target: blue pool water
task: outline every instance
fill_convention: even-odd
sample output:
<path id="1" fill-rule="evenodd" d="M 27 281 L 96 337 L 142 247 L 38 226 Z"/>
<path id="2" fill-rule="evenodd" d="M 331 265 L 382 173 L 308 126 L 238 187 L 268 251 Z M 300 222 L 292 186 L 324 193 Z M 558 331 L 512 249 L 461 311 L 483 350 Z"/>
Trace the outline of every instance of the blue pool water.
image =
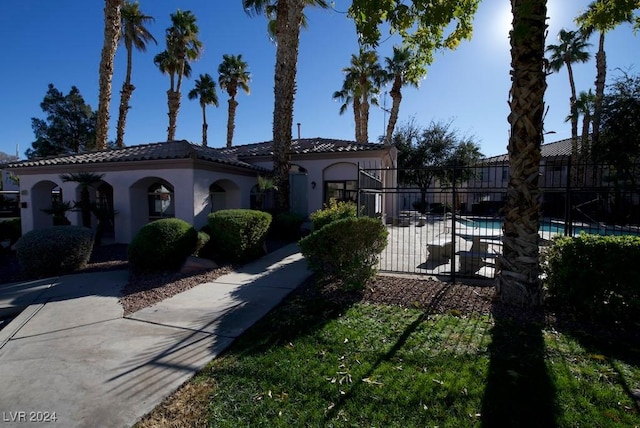
<path id="1" fill-rule="evenodd" d="M 582 231 L 593 234 L 612 235 L 640 235 L 637 231 L 627 230 L 622 230 L 619 228 L 612 228 L 602 227 L 598 225 L 590 226 L 576 226 L 572 227 L 574 235 L 578 235 Z M 466 227 L 475 228 L 481 228 L 497 230 L 503 229 L 502 228 L 503 221 L 495 219 L 485 219 L 481 218 L 477 219 L 468 217 L 458 221 Z M 544 221 L 540 227 L 540 231 L 553 235 L 558 234 L 564 234 L 565 227 L 563 223 L 555 221 Z"/>

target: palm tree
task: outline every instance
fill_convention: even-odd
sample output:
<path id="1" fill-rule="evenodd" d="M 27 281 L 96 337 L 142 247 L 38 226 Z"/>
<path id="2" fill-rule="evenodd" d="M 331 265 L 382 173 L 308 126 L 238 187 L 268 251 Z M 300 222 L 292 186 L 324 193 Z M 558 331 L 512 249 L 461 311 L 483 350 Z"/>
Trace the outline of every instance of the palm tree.
<path id="1" fill-rule="evenodd" d="M 79 184 L 80 190 L 80 201 L 73 204 L 81 211 L 82 219 L 82 225 L 85 227 L 91 227 L 91 205 L 89 189 L 95 184 L 100 182 L 104 176 L 104 174 L 97 174 L 89 172 L 79 172 L 60 175 L 60 179 L 64 182 L 75 182 Z"/>
<path id="2" fill-rule="evenodd" d="M 168 134 L 167 140 L 171 141 L 175 139 L 176 124 L 180 103 L 182 78 L 190 75 L 186 71 L 189 66 L 189 62 L 199 58 L 201 51 L 202 43 L 198 38 L 199 29 L 196 23 L 196 18 L 191 11 L 181 11 L 179 10 L 171 15 L 172 26 L 166 30 L 167 60 L 172 63 L 171 86 L 167 92 L 168 100 L 169 119 Z"/>
<path id="3" fill-rule="evenodd" d="M 576 23 L 580 26 L 580 30 L 584 37 L 589 38 L 594 32 L 599 31 L 599 37 L 598 50 L 596 54 L 596 67 L 597 71 L 595 83 L 595 92 L 593 118 L 593 126 L 592 145 L 597 145 L 599 141 L 599 134 L 601 111 L 606 79 L 606 55 L 604 47 L 605 39 L 605 34 L 624 22 L 632 22 L 633 18 L 633 10 L 640 7 L 638 0 L 622 1 L 618 1 L 596 0 L 589 4 L 585 12 L 576 18 Z"/>
<path id="4" fill-rule="evenodd" d="M 356 86 L 352 80 L 346 79 L 341 90 L 334 92 L 333 98 L 342 102 L 338 113 L 341 115 L 347 111 L 349 104 L 353 104 L 354 119 L 356 140 L 360 140 L 361 131 L 360 126 L 361 122 L 360 118 L 361 112 L 361 96 Z"/>
<path id="5" fill-rule="evenodd" d="M 418 88 L 420 79 L 426 74 L 426 69 L 416 61 L 410 49 L 401 47 L 393 46 L 393 56 L 385 58 L 387 77 L 387 82 L 393 82 L 390 92 L 393 102 L 385 137 L 385 144 L 390 144 L 397 120 L 402 96 L 401 90 L 403 86 L 408 85 Z"/>
<path id="6" fill-rule="evenodd" d="M 157 41 L 144 25 L 155 20 L 153 17 L 145 15 L 139 8 L 138 2 L 132 3 L 126 0 L 122 7 L 121 16 L 121 31 L 120 40 L 124 43 L 127 53 L 127 64 L 125 80 L 122 87 L 117 128 L 116 146 L 120 148 L 124 146 L 124 137 L 126 122 L 126 116 L 130 107 L 129 102 L 135 87 L 131 82 L 132 62 L 132 55 L 133 47 L 142 52 L 146 52 L 146 44 L 151 41 L 157 44 Z"/>
<path id="7" fill-rule="evenodd" d="M 188 97 L 190 100 L 199 99 L 200 105 L 202 109 L 203 120 L 202 131 L 202 145 L 207 147 L 207 130 L 208 126 L 206 120 L 206 114 L 205 109 L 207 105 L 214 105 L 218 108 L 218 98 L 217 96 L 215 82 L 209 74 L 200 74 L 199 79 L 196 79 L 194 88 L 188 93 Z"/>
<path id="8" fill-rule="evenodd" d="M 100 150 L 107 148 L 107 139 L 109 119 L 109 111 L 112 88 L 112 81 L 114 66 L 114 58 L 120 33 L 122 0 L 105 0 L 104 17 L 105 24 L 104 29 L 104 37 L 99 72 L 99 96 L 96 129 L 96 149 Z"/>
<path id="9" fill-rule="evenodd" d="M 159 68 L 160 72 L 169 76 L 170 80 L 170 87 L 167 93 L 169 106 L 171 109 L 171 99 L 176 95 L 175 84 L 176 78 L 180 69 L 178 60 L 173 53 L 168 50 L 165 50 L 155 56 L 153 62 Z M 187 61 L 182 69 L 182 76 L 189 78 L 191 74 L 191 66 Z M 171 110 L 169 116 L 171 124 Z M 180 94 L 178 92 L 178 104 Z M 174 132 L 175 130 L 175 121 L 174 123 Z"/>
<path id="10" fill-rule="evenodd" d="M 590 147 L 589 140 L 590 128 L 595 108 L 595 96 L 591 89 L 587 91 L 581 91 L 576 100 L 576 113 L 578 116 L 582 115 L 583 120 L 582 124 L 581 141 L 579 153 L 579 160 L 589 156 L 590 152 L 589 145 Z M 570 114 L 565 120 L 569 122 L 572 118 Z"/>
<path id="11" fill-rule="evenodd" d="M 546 20 L 546 0 L 512 0 L 513 28 L 510 34 L 512 65 L 511 77 L 512 83 L 509 99 L 511 112 L 508 118 L 511 128 L 508 146 L 509 162 L 509 174 L 503 231 L 503 253 L 498 262 L 499 271 L 496 286 L 497 297 L 503 302 L 536 307 L 542 303 L 542 285 L 540 278 L 538 239 L 540 190 L 538 185 L 541 144 L 543 139 L 544 96 L 546 85 L 544 64 Z"/>
<path id="12" fill-rule="evenodd" d="M 238 103 L 235 98 L 239 88 L 249 95 L 250 91 L 249 84 L 252 75 L 247 71 L 249 65 L 242 59 L 242 55 L 230 55 L 224 54 L 222 63 L 218 67 L 219 76 L 218 80 L 221 90 L 226 90 L 229 96 L 228 105 L 227 140 L 227 147 L 231 147 L 232 143 L 235 126 L 235 114 Z"/>
<path id="13" fill-rule="evenodd" d="M 348 100 L 342 95 L 350 95 L 353 99 L 354 113 L 356 121 L 356 141 L 359 143 L 368 143 L 368 121 L 370 104 L 377 104 L 377 95 L 382 84 L 387 78 L 386 74 L 379 63 L 377 54 L 373 51 L 360 48 L 359 55 L 352 54 L 350 66 L 342 69 L 345 74 L 345 80 L 342 90 L 334 93 L 334 98 Z M 359 110 L 356 114 L 355 108 Z"/>
<path id="14" fill-rule="evenodd" d="M 571 92 L 570 103 L 570 108 L 572 140 L 572 154 L 574 161 L 572 165 L 571 179 L 574 184 L 577 177 L 576 163 L 578 152 L 578 120 L 576 110 L 576 91 L 573 73 L 572 64 L 581 62 L 584 63 L 590 59 L 590 54 L 585 49 L 591 45 L 584 38 L 580 32 L 574 31 L 569 31 L 562 29 L 557 36 L 560 43 L 556 45 L 552 44 L 546 47 L 546 52 L 551 54 L 548 64 L 548 68 L 553 72 L 557 72 L 564 66 L 566 66 L 568 74 Z"/>
<path id="15" fill-rule="evenodd" d="M 279 189 L 277 209 L 281 212 L 289 211 L 289 191 L 290 149 L 292 138 L 293 112 L 300 30 L 303 22 L 303 11 L 306 6 L 319 6 L 327 9 L 328 5 L 325 0 L 243 0 L 243 6 L 249 13 L 260 14 L 267 13 L 267 9 L 275 7 L 275 37 L 277 41 L 274 81 L 273 144 L 273 159 L 276 184 Z"/>

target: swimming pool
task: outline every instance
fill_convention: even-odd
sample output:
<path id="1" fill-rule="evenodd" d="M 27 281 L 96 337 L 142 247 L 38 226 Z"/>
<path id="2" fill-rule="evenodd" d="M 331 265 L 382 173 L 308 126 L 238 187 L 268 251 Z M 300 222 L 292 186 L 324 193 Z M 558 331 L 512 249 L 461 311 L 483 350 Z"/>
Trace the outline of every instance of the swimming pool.
<path id="1" fill-rule="evenodd" d="M 582 232 L 593 234 L 608 235 L 629 235 L 640 236 L 640 231 L 627 229 L 617 226 L 585 225 L 586 224 L 573 225 L 573 235 L 578 235 Z M 482 229 L 501 230 L 504 219 L 486 218 L 479 218 L 466 217 L 456 220 L 465 227 L 476 229 Z M 556 220 L 544 219 L 541 224 L 540 229 L 541 234 L 553 236 L 557 234 L 564 235 L 565 229 L 564 223 Z"/>

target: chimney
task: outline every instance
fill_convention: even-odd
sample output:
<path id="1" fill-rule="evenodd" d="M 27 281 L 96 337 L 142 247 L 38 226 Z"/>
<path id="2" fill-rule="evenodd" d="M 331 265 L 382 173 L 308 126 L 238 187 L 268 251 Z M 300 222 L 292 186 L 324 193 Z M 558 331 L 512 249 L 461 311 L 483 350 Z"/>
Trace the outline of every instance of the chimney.
<path id="1" fill-rule="evenodd" d="M 299 141 L 301 138 L 301 124 L 299 121 L 297 124 L 297 129 L 298 133 L 297 137 Z"/>

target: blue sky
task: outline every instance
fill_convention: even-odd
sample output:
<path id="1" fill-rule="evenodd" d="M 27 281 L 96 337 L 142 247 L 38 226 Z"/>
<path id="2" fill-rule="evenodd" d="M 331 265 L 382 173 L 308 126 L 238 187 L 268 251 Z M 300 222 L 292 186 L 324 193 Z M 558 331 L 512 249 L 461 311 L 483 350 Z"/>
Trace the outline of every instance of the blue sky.
<path id="1" fill-rule="evenodd" d="M 187 99 L 186 95 L 198 74 L 208 72 L 217 79 L 217 68 L 224 54 L 242 54 L 252 74 L 251 95 L 239 94 L 234 145 L 270 140 L 272 135 L 274 46 L 267 36 L 265 17 L 248 17 L 238 0 L 213 1 L 191 0 L 139 0 L 141 9 L 156 19 L 149 27 L 160 44 L 150 45 L 146 53 L 135 52 L 132 79 L 136 87 L 128 116 L 125 143 L 135 145 L 166 140 L 167 116 L 166 93 L 170 81 L 152 64 L 153 56 L 164 49 L 164 31 L 170 24 L 169 14 L 179 9 L 191 11 L 197 16 L 204 48 L 202 58 L 192 64 L 194 78 L 183 83 L 183 97 L 178 119 L 176 138 L 199 143 L 201 139 L 201 111 L 198 103 Z M 0 107 L 0 151 L 14 155 L 18 144 L 21 158 L 34 139 L 30 118 L 44 116 L 39 106 L 50 82 L 66 94 L 74 84 L 93 108 L 97 108 L 99 60 L 103 34 L 103 2 L 62 0 L 47 2 L 39 0 L 23 0 L 5 5 L 0 20 L 0 45 L 5 61 L 0 70 L 0 81 L 4 82 Z M 401 123 L 413 116 L 418 124 L 426 125 L 431 121 L 450 121 L 464 135 L 474 136 L 486 156 L 506 152 L 509 126 L 507 122 L 510 60 L 508 35 L 511 19 L 509 1 L 483 0 L 475 19 L 473 40 L 462 44 L 457 50 L 438 53 L 419 89 L 405 88 L 400 111 Z M 340 116 L 338 103 L 332 99 L 333 92 L 341 87 L 343 79 L 341 69 L 349 64 L 351 54 L 358 52 L 354 26 L 344 13 L 351 2 L 336 0 L 335 11 L 308 9 L 309 27 L 301 36 L 293 136 L 298 135 L 294 124 L 301 123 L 301 137 L 355 139 L 352 111 Z M 570 137 L 570 125 L 566 122 L 570 93 L 565 69 L 548 77 L 546 130 L 555 133 L 546 137 L 548 142 Z M 640 40 L 634 36 L 630 25 L 624 25 L 607 35 L 608 81 L 622 69 L 637 73 Z M 547 44 L 554 43 L 560 28 L 574 29 L 573 18 L 587 6 L 588 0 L 548 0 L 549 30 Z M 209 146 L 222 147 L 226 140 L 227 96 L 218 90 L 220 107 L 207 109 Z M 109 138 L 114 140 L 120 89 L 125 74 L 126 51 L 121 46 L 116 54 Z M 573 67 L 578 91 L 592 88 L 595 77 L 595 58 L 589 63 Z M 385 113 L 373 106 L 369 123 L 369 139 L 374 141 L 385 129 Z M 381 58 L 391 55 L 394 39 L 389 39 L 380 45 L 378 52 Z M 597 40 L 594 36 L 591 51 L 595 55 Z"/>

